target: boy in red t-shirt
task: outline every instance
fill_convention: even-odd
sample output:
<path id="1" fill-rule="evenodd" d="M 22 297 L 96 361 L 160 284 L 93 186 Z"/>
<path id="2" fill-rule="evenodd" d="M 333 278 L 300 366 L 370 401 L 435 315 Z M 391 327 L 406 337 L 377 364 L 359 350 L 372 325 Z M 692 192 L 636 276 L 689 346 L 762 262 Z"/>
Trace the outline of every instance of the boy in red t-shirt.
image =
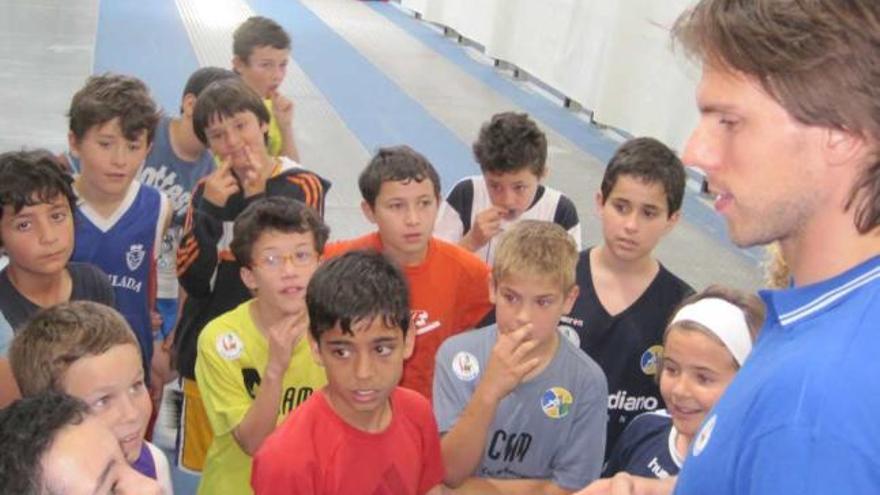
<path id="1" fill-rule="evenodd" d="M 435 169 L 425 157 L 407 146 L 381 148 L 359 176 L 359 187 L 363 198 L 362 209 L 366 218 L 377 226 L 377 231 L 355 239 L 328 244 L 323 255 L 327 258 L 355 249 L 373 249 L 381 252 L 402 269 L 408 282 L 415 347 L 413 357 L 405 363 L 401 386 L 415 390 L 430 399 L 432 392 L 435 353 L 444 339 L 474 327 L 487 315 L 492 306 L 489 300 L 489 267 L 473 254 L 458 246 L 434 237 L 433 231 L 440 195 L 440 179 Z"/>
<path id="2" fill-rule="evenodd" d="M 441 495 L 444 472 L 438 430 L 429 402 L 419 394 L 397 386 L 403 370 L 403 363 L 413 352 L 414 338 L 410 325 L 407 285 L 401 272 L 381 254 L 367 251 L 355 251 L 331 260 L 317 270 L 309 283 L 306 298 L 309 315 L 310 344 L 314 357 L 326 369 L 328 384 L 299 407 L 264 443 L 254 458 L 251 482 L 256 494 L 285 493 L 289 494 L 346 495 L 356 493 L 399 495 Z"/>

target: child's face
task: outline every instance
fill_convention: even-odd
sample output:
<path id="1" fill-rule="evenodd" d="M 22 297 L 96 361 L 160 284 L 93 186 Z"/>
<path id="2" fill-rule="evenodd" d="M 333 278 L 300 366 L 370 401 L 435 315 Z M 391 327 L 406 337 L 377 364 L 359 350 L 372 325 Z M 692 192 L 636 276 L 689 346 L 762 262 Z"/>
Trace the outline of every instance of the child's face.
<path id="1" fill-rule="evenodd" d="M 102 354 L 84 357 L 74 362 L 63 375 L 61 384 L 64 392 L 81 399 L 89 406 L 91 413 L 109 427 L 116 437 L 128 461 L 133 462 L 138 458 L 152 407 L 151 401 L 145 385 L 141 354 L 135 345 L 131 344 L 115 345 Z"/>
<path id="2" fill-rule="evenodd" d="M 677 328 L 673 328 L 667 335 L 665 342 L 660 380 L 660 391 L 675 426 L 683 435 L 694 437 L 705 416 L 721 396 L 737 372 L 733 357 L 724 346 L 701 332 Z"/>
<path id="3" fill-rule="evenodd" d="M 526 167 L 520 170 L 506 173 L 500 173 L 488 171 L 483 172 L 492 205 L 505 210 L 504 218 L 509 221 L 517 218 L 531 206 L 541 179 L 533 173 L 530 168 Z"/>
<path id="4" fill-rule="evenodd" d="M 292 232 L 287 233 L 274 230 L 268 230 L 261 233 L 252 246 L 252 266 L 242 268 L 242 279 L 247 287 L 256 293 L 261 305 L 265 304 L 284 315 L 294 314 L 304 309 L 305 305 L 304 300 L 308 284 L 319 263 L 319 256 L 315 248 L 314 234 L 310 231 L 304 233 Z"/>
<path id="5" fill-rule="evenodd" d="M 88 418 L 78 425 L 69 425 L 58 432 L 49 449 L 43 456 L 41 463 L 44 484 L 53 493 L 63 493 L 73 495 L 100 494 L 158 494 L 162 491 L 155 481 L 135 471 L 125 457 L 112 433 L 96 418 Z"/>
<path id="6" fill-rule="evenodd" d="M 325 369 L 327 376 L 326 396 L 336 412 L 351 425 L 365 430 L 379 421 L 386 410 L 389 396 L 401 378 L 404 360 L 412 355 L 413 343 L 411 332 L 405 339 L 401 328 L 388 328 L 381 316 L 370 320 L 360 321 L 353 326 L 353 335 L 344 333 L 338 325 L 321 335 L 319 346 L 310 338 L 312 351 L 316 359 Z"/>
<path id="7" fill-rule="evenodd" d="M 391 253 L 392 257 L 417 258 L 424 256 L 431 237 L 438 209 L 437 199 L 432 181 L 424 178 L 420 183 L 414 180 L 404 181 L 389 181 L 383 182 L 373 208 L 363 201 L 362 208 L 368 220 L 377 225 L 383 244 L 383 248 Z"/>
<path id="8" fill-rule="evenodd" d="M 509 275 L 500 280 L 493 281 L 492 299 L 496 306 L 496 318 L 499 332 L 509 333 L 529 323 L 532 324 L 531 336 L 541 345 L 552 340 L 556 333 L 559 320 L 561 316 L 570 312 L 578 294 L 577 286 L 573 287 L 567 294 L 563 292 L 559 282 L 551 277 L 542 277 Z"/>
<path id="9" fill-rule="evenodd" d="M 69 203 L 63 195 L 58 194 L 47 203 L 41 203 L 30 206 L 25 206 L 16 214 L 12 205 L 4 205 L 2 219 L 0 219 L 0 238 L 14 269 L 33 274 L 47 275 L 60 273 L 66 265 L 72 253 L 74 245 L 74 232 L 73 217 Z"/>
<path id="10" fill-rule="evenodd" d="M 285 77 L 290 53 L 290 49 L 279 49 L 267 45 L 254 48 L 246 61 L 234 56 L 233 65 L 245 83 L 253 89 L 263 98 L 267 98 L 278 90 Z"/>
<path id="11" fill-rule="evenodd" d="M 135 140 L 129 140 L 123 135 L 118 117 L 103 124 L 90 127 L 80 141 L 73 134 L 69 134 L 69 143 L 72 153 L 81 160 L 81 171 L 79 179 L 90 190 L 106 196 L 117 197 L 124 195 L 146 157 L 150 147 L 147 142 L 147 131 L 143 130 Z"/>
<path id="12" fill-rule="evenodd" d="M 231 165 L 237 176 L 241 179 L 247 177 L 248 171 L 257 166 L 262 165 L 251 163 L 247 149 L 255 156 L 266 156 L 266 152 L 264 136 L 268 129 L 268 123 L 261 123 L 255 114 L 249 111 L 241 111 L 230 117 L 215 116 L 215 118 L 211 118 L 205 132 L 211 152 L 220 158 L 223 162 L 231 161 Z"/>
<path id="13" fill-rule="evenodd" d="M 661 238 L 674 227 L 679 217 L 679 212 L 668 215 L 667 199 L 663 186 L 658 182 L 647 183 L 637 178 L 626 175 L 620 175 L 607 198 L 603 198 L 601 193 L 597 193 L 597 206 L 601 219 L 605 246 L 616 258 L 626 261 L 635 261 L 650 255 Z"/>

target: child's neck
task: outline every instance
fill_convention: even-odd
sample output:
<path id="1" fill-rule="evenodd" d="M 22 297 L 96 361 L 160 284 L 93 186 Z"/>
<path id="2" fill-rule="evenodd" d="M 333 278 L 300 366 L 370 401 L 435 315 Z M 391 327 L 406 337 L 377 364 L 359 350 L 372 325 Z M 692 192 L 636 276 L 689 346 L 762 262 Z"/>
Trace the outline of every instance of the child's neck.
<path id="1" fill-rule="evenodd" d="M 604 244 L 595 248 L 595 256 L 594 261 L 598 262 L 604 269 L 622 277 L 636 277 L 640 278 L 647 275 L 651 275 L 657 270 L 658 262 L 649 255 L 633 260 L 623 260 L 616 257 Z"/>
<path id="2" fill-rule="evenodd" d="M 279 322 L 287 316 L 284 312 L 278 310 L 269 306 L 258 297 L 255 298 L 250 306 L 250 314 L 255 326 L 265 338 L 269 339 L 269 329 L 274 325 Z"/>
<path id="3" fill-rule="evenodd" d="M 389 245 L 383 242 L 383 246 L 382 251 L 386 256 L 399 266 L 403 268 L 416 266 L 421 264 L 426 260 L 428 253 L 430 243 L 430 239 L 423 249 L 416 253 L 409 253 L 401 252 L 389 247 Z"/>
<path id="4" fill-rule="evenodd" d="M 72 280 L 67 268 L 58 273 L 45 275 L 26 272 L 17 268 L 14 264 L 10 264 L 7 269 L 9 279 L 14 288 L 24 297 L 38 306 L 43 307 L 49 307 L 69 300 L 72 292 Z"/>
<path id="5" fill-rule="evenodd" d="M 676 430 L 677 434 L 675 440 L 675 448 L 678 455 L 679 459 L 684 459 L 687 455 L 687 454 L 692 438 L 693 437 L 685 435 L 681 432 Z"/>
<path id="6" fill-rule="evenodd" d="M 120 195 L 109 195 L 92 188 L 83 180 L 77 179 L 74 183 L 74 187 L 79 198 L 80 198 L 99 214 L 103 217 L 107 218 L 114 214 L 128 193 L 129 188 L 126 188 Z"/>
<path id="7" fill-rule="evenodd" d="M 540 364 L 531 372 L 524 377 L 523 382 L 528 381 L 541 374 L 552 361 L 555 356 L 559 346 L 559 336 L 558 332 L 553 332 L 550 338 L 545 342 L 541 343 L 532 350 L 523 360 L 526 361 L 537 358 Z"/>
<path id="8" fill-rule="evenodd" d="M 171 119 L 169 126 L 169 130 L 170 144 L 173 152 L 181 160 L 189 162 L 194 162 L 199 159 L 205 148 L 193 132 L 192 121 L 182 118 Z"/>
<path id="9" fill-rule="evenodd" d="M 387 398 L 383 406 L 373 411 L 351 411 L 346 407 L 340 407 L 341 403 L 333 394 L 329 387 L 324 389 L 327 401 L 333 411 L 346 423 L 352 427 L 364 432 L 371 433 L 380 433 L 389 427 L 393 416 L 390 398 Z"/>

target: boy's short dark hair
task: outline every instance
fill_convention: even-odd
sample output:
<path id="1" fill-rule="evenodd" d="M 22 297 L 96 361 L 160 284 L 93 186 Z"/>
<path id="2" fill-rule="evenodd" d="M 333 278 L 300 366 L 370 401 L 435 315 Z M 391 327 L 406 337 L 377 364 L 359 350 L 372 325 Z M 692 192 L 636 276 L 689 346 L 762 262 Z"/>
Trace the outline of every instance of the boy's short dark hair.
<path id="1" fill-rule="evenodd" d="M 658 140 L 648 137 L 640 137 L 626 141 L 616 152 L 607 165 L 601 184 L 601 189 L 603 205 L 607 200 L 621 175 L 632 176 L 646 183 L 658 183 L 662 185 L 666 196 L 669 216 L 677 212 L 681 207 L 685 189 L 686 175 L 683 164 L 674 151 Z"/>
<path id="2" fill-rule="evenodd" d="M 185 97 L 190 94 L 198 97 L 207 86 L 214 82 L 229 79 L 234 79 L 239 77 L 236 73 L 228 69 L 210 66 L 208 67 L 202 67 L 193 72 L 188 79 L 185 85 L 182 96 Z"/>
<path id="3" fill-rule="evenodd" d="M 88 406 L 80 400 L 63 394 L 53 393 L 45 393 L 33 397 L 21 399 L 0 411 L 0 444 L 3 448 L 0 452 L 0 493 L 24 495 L 38 495 L 46 493 L 43 481 L 42 459 L 52 446 L 58 433 L 68 426 L 81 424 L 88 415 Z"/>
<path id="4" fill-rule="evenodd" d="M 89 77 L 85 85 L 73 96 L 68 114 L 69 118 L 69 129 L 79 141 L 91 127 L 102 125 L 118 117 L 123 136 L 133 142 L 145 131 L 148 143 L 152 143 L 156 127 L 160 117 L 157 107 L 150 95 L 147 87 L 140 79 L 119 74 L 105 73 L 101 75 Z"/>
<path id="5" fill-rule="evenodd" d="M 70 366 L 76 361 L 85 357 L 99 355 L 118 345 L 132 345 L 140 351 L 138 340 L 123 316 L 114 309 L 92 301 L 74 301 L 56 305 L 42 310 L 32 317 L 14 337 L 9 352 L 9 360 L 14 376 L 23 396 L 33 396 L 49 390 L 62 391 L 60 382 Z"/>
<path id="6" fill-rule="evenodd" d="M 309 315 L 309 330 L 314 341 L 320 345 L 320 336 L 338 323 L 343 333 L 353 334 L 352 326 L 359 322 L 378 317 L 382 318 L 387 328 L 400 328 L 405 336 L 409 328 L 410 316 L 408 287 L 402 271 L 382 254 L 372 250 L 349 252 L 326 262 L 313 274 L 307 289 L 306 299 Z"/>
<path id="7" fill-rule="evenodd" d="M 72 213 L 76 203 L 76 196 L 72 188 L 73 179 L 64 169 L 55 156 L 48 151 L 43 149 L 9 152 L 0 154 L 0 219 L 3 214 L 3 206 L 11 206 L 16 215 L 23 207 L 50 202 L 60 195 L 67 200 Z M 0 247 L 4 243 L 0 237 Z"/>
<path id="8" fill-rule="evenodd" d="M 233 54 L 246 63 L 255 48 L 263 46 L 269 46 L 280 50 L 290 49 L 291 45 L 290 37 L 282 27 L 272 19 L 260 16 L 252 16 L 236 28 L 233 34 Z"/>
<path id="9" fill-rule="evenodd" d="M 253 113 L 261 124 L 268 124 L 270 120 L 270 114 L 259 95 L 239 78 L 211 82 L 198 96 L 193 113 L 193 130 L 200 141 L 207 146 L 208 142 L 206 130 L 212 121 L 219 118 L 232 118 L 235 114 L 247 111 Z"/>
<path id="10" fill-rule="evenodd" d="M 477 141 L 473 145 L 473 152 L 483 172 L 502 173 L 518 172 L 526 167 L 540 179 L 546 174 L 547 142 L 545 134 L 540 130 L 535 122 L 525 113 L 504 112 L 495 115 L 481 127 Z"/>
<path id="11" fill-rule="evenodd" d="M 374 206 L 383 182 L 396 181 L 408 182 L 413 180 L 419 183 L 427 179 L 432 182 L 435 197 L 440 198 L 440 178 L 432 164 L 421 154 L 406 145 L 381 148 L 360 174 L 358 183 L 363 198 L 372 208 Z"/>
<path id="12" fill-rule="evenodd" d="M 287 233 L 295 232 L 300 233 L 310 232 L 314 235 L 315 248 L 319 256 L 322 252 L 329 235 L 329 230 L 315 210 L 309 207 L 300 201 L 284 196 L 271 196 L 253 202 L 236 218 L 233 229 L 233 238 L 230 244 L 230 248 L 238 263 L 243 266 L 250 266 L 252 262 L 252 250 L 254 244 L 264 232 L 271 230 Z"/>

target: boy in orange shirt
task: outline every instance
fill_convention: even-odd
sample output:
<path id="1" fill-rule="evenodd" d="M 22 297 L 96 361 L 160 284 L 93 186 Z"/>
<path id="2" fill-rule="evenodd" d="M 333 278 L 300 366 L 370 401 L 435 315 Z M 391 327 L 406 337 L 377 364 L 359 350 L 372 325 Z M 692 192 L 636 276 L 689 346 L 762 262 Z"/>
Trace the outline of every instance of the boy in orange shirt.
<path id="1" fill-rule="evenodd" d="M 405 363 L 401 386 L 415 390 L 431 399 L 435 353 L 445 338 L 475 327 L 492 307 L 489 298 L 489 267 L 474 255 L 460 247 L 433 237 L 433 226 L 437 213 L 440 194 L 440 181 L 437 172 L 426 158 L 407 146 L 381 148 L 358 178 L 363 199 L 361 207 L 366 218 L 377 226 L 377 231 L 355 239 L 333 243 L 324 248 L 326 258 L 357 249 L 371 248 L 383 253 L 403 270 L 410 288 L 411 321 L 416 339 L 414 354 Z"/>

